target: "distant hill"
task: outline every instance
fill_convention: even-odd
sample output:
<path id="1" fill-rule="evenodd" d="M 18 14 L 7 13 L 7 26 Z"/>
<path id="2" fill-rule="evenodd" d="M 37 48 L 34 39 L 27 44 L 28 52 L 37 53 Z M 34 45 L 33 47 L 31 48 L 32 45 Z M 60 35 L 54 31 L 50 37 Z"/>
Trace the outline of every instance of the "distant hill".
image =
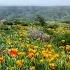
<path id="1" fill-rule="evenodd" d="M 33 19 L 37 16 L 35 15 L 41 15 L 47 20 L 70 20 L 70 6 L 0 6 L 0 20 L 5 19 L 11 20 L 12 19 L 19 18 L 17 19 L 31 20 L 35 20 Z"/>

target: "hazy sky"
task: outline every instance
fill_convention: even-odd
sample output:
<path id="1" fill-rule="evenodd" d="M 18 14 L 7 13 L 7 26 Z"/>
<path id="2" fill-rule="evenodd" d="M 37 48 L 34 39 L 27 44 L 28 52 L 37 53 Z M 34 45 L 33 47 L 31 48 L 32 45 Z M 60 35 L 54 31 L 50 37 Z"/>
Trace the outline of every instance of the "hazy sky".
<path id="1" fill-rule="evenodd" d="M 26 5 L 31 6 L 52 6 L 65 5 L 70 5 L 70 0 L 0 0 L 0 6 L 3 5 L 1 6 L 5 5 L 3 6 L 7 5 L 11 5 L 16 6 L 17 5 L 22 6 Z"/>

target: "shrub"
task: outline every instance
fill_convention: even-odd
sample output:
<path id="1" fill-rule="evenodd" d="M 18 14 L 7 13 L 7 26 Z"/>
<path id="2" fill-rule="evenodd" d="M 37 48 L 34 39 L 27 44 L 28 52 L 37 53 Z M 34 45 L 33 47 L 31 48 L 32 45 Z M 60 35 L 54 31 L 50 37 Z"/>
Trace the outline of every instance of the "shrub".
<path id="1" fill-rule="evenodd" d="M 55 29 L 59 27 L 59 25 L 57 24 L 48 24 L 47 27 L 50 28 Z"/>
<path id="2" fill-rule="evenodd" d="M 37 15 L 36 20 L 41 24 L 39 25 L 44 26 L 46 22 L 45 23 L 45 19 L 40 15 Z"/>
<path id="3" fill-rule="evenodd" d="M 38 29 L 34 28 L 30 28 L 28 32 L 29 33 L 28 36 L 29 38 L 37 40 L 40 39 L 42 41 L 49 41 L 53 38 L 52 37 L 51 35 L 48 35 L 42 31 Z"/>
<path id="4" fill-rule="evenodd" d="M 6 25 L 13 25 L 13 22 L 9 21 L 4 21 L 3 24 Z"/>

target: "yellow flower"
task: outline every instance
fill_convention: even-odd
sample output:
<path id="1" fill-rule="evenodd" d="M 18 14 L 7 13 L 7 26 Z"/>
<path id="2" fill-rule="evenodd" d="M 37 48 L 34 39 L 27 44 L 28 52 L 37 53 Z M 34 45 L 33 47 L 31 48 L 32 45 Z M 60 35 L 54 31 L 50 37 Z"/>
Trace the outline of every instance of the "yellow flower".
<path id="1" fill-rule="evenodd" d="M 54 70 L 55 68 L 55 64 L 54 63 L 50 63 L 49 65 L 51 70 Z"/>
<path id="2" fill-rule="evenodd" d="M 44 63 L 44 60 L 42 59 L 41 58 L 40 63 Z"/>
<path id="3" fill-rule="evenodd" d="M 70 61 L 70 55 L 67 55 L 67 57 Z"/>
<path id="4" fill-rule="evenodd" d="M 32 66 L 28 69 L 31 70 L 36 70 L 35 67 L 36 66 Z"/>
<path id="5" fill-rule="evenodd" d="M 6 44 L 11 44 L 13 42 L 9 39 L 7 39 L 6 42 Z"/>
<path id="6" fill-rule="evenodd" d="M 59 54 L 55 54 L 55 58 L 58 58 L 59 56 Z"/>
<path id="7" fill-rule="evenodd" d="M 5 39 L 6 44 L 10 44 L 8 45 L 12 44 L 13 41 L 10 36 L 7 36 Z"/>
<path id="8" fill-rule="evenodd" d="M 14 70 L 16 68 L 11 66 L 10 66 L 6 69 L 10 70 Z"/>
<path id="9" fill-rule="evenodd" d="M 36 50 L 29 48 L 29 50 L 27 51 L 34 53 L 36 52 Z"/>
<path id="10" fill-rule="evenodd" d="M 56 58 L 52 57 L 50 57 L 52 58 L 47 60 L 50 62 L 51 62 Z"/>
<path id="11" fill-rule="evenodd" d="M 70 62 L 69 60 L 66 64 L 69 68 L 70 66 Z"/>
<path id="12" fill-rule="evenodd" d="M 50 44 L 48 44 L 47 47 L 51 48 L 53 46 Z"/>
<path id="13" fill-rule="evenodd" d="M 24 63 L 24 61 L 22 60 L 17 60 L 16 63 L 17 66 L 22 67 Z"/>
<path id="14" fill-rule="evenodd" d="M 3 62 L 4 60 L 3 56 L 1 57 L 0 58 L 0 62 Z"/>
<path id="15" fill-rule="evenodd" d="M 33 49 L 34 49 L 34 45 L 30 44 L 28 44 L 27 47 Z"/>
<path id="16" fill-rule="evenodd" d="M 29 51 L 27 57 L 30 58 L 30 59 L 34 57 L 34 53 L 30 52 Z"/>
<path id="17" fill-rule="evenodd" d="M 70 51 L 70 45 L 66 45 L 66 50 L 69 51 Z"/>
<path id="18" fill-rule="evenodd" d="M 18 52 L 17 54 L 20 56 L 24 56 L 25 54 L 25 52 Z"/>
<path id="19" fill-rule="evenodd" d="M 61 40 L 62 43 L 65 43 L 65 40 Z"/>

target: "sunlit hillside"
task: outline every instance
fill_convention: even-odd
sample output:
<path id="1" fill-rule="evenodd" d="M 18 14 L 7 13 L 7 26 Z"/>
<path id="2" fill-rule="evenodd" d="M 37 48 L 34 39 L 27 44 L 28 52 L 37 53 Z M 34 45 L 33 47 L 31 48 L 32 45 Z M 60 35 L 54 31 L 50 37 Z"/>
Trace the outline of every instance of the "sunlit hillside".
<path id="1" fill-rule="evenodd" d="M 0 39 L 0 70 L 70 70 L 70 20 L 70 7 L 0 7 Z M 62 10 L 62 11 L 59 10 L 63 9 Z"/>

